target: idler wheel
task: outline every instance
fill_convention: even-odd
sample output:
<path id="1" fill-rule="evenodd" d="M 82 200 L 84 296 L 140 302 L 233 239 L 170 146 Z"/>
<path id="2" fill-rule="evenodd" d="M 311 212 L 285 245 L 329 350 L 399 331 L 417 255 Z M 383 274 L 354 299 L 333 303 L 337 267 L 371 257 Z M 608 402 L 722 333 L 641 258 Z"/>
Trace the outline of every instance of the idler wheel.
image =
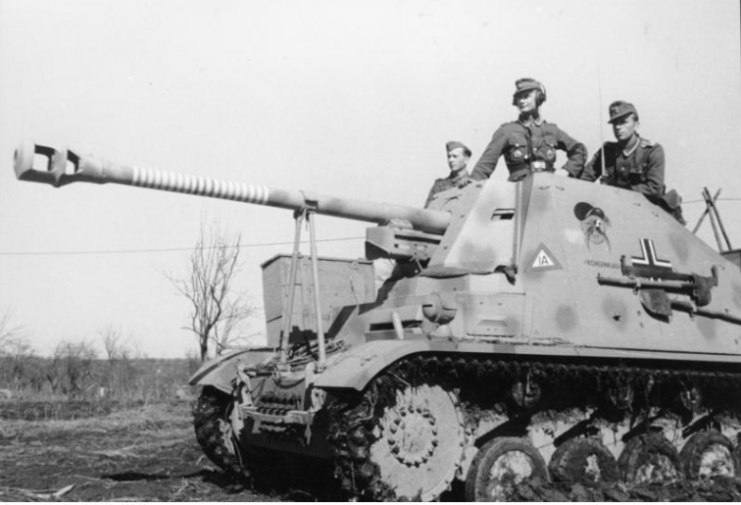
<path id="1" fill-rule="evenodd" d="M 528 442 L 519 438 L 505 437 L 492 439 L 482 447 L 476 455 L 469 470 L 465 485 L 465 497 L 467 501 L 506 501 L 510 499 L 518 484 L 524 480 L 537 476 L 544 480 L 548 480 L 548 473 L 546 463 L 538 451 Z"/>
<path id="2" fill-rule="evenodd" d="M 680 478 L 682 466 L 680 456 L 672 444 L 661 433 L 649 433 L 632 438 L 626 445 L 618 460 L 618 465 L 624 481 L 635 484 L 650 484 L 667 482 Z"/>
<path id="3" fill-rule="evenodd" d="M 735 455 L 732 442 L 726 437 L 717 431 L 712 430 L 696 433 L 687 441 L 680 454 L 686 477 L 691 480 L 720 476 L 736 477 L 739 472 L 739 463 Z"/>
<path id="4" fill-rule="evenodd" d="M 550 473 L 555 480 L 566 482 L 573 482 L 592 483 L 603 482 L 607 483 L 616 481 L 619 476 L 618 466 L 613 456 L 601 442 L 592 438 L 574 438 L 565 442 L 557 448 L 551 459 L 549 466 Z"/>
<path id="5" fill-rule="evenodd" d="M 397 499 L 418 499 L 429 501 L 438 498 L 451 484 L 462 459 L 465 442 L 463 419 L 455 396 L 438 385 L 424 385 L 417 387 L 408 387 L 397 392 L 394 405 L 387 407 L 380 422 L 380 435 L 370 447 L 370 461 L 378 465 L 380 480 L 394 492 Z"/>

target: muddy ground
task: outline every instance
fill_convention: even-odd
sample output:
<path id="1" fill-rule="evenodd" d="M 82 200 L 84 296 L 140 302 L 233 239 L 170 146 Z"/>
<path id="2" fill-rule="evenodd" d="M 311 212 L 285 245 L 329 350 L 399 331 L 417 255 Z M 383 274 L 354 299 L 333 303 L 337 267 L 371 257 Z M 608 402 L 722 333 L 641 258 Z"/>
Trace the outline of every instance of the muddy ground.
<path id="1" fill-rule="evenodd" d="M 82 404 L 0 404 L 0 501 L 44 501 L 57 499 L 61 501 L 273 501 L 294 499 L 289 492 L 256 493 L 225 477 L 203 456 L 195 439 L 191 422 L 190 405 L 184 402 L 179 404 L 138 406 L 122 408 L 116 405 Z"/>
<path id="2" fill-rule="evenodd" d="M 249 484 L 228 478 L 203 456 L 193 434 L 189 403 L 123 406 L 112 404 L 59 403 L 55 404 L 14 403 L 0 403 L 0 501 L 325 501 L 338 499 L 330 493 L 331 482 L 287 482 L 284 478 L 256 489 Z M 556 485 L 535 481 L 520 484 L 515 498 L 524 501 L 741 501 L 741 481 L 727 479 L 698 483 L 675 482 L 668 485 L 633 488 L 618 484 L 598 488 L 577 484 Z M 460 485 L 443 497 L 444 502 L 462 500 Z"/>

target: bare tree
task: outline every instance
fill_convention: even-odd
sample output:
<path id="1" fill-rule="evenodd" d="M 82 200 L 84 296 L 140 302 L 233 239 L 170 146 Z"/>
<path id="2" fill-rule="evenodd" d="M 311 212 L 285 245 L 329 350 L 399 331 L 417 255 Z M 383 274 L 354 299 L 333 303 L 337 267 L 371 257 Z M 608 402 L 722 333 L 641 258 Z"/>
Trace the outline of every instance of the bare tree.
<path id="1" fill-rule="evenodd" d="M 25 356 L 31 352 L 31 347 L 26 333 L 21 325 L 13 323 L 10 310 L 7 310 L 0 318 L 0 357 L 5 356 Z"/>
<path id="2" fill-rule="evenodd" d="M 9 387 L 17 393 L 31 382 L 30 378 L 35 370 L 33 368 L 34 350 L 29 342 L 28 334 L 21 325 L 12 323 L 11 310 L 7 310 L 0 318 L 0 385 Z"/>
<path id="3" fill-rule="evenodd" d="M 93 365 L 98 353 L 89 341 L 71 342 L 63 340 L 56 345 L 52 355 L 52 364 L 47 368 L 46 377 L 54 393 L 61 387 L 62 392 L 76 397 L 83 392 L 83 385 L 86 380 L 93 378 Z"/>
<path id="4" fill-rule="evenodd" d="M 254 313 L 254 309 L 248 302 L 245 295 L 236 291 L 234 284 L 235 278 L 241 268 L 240 255 L 241 235 L 231 236 L 221 230 L 217 221 L 207 226 L 202 218 L 198 240 L 188 260 L 189 275 L 185 278 L 177 278 L 170 274 L 165 274 L 181 294 L 191 302 L 190 326 L 185 327 L 197 336 L 201 360 L 205 360 L 212 348 L 218 354 L 238 341 L 239 325 Z"/>
<path id="5" fill-rule="evenodd" d="M 122 330 L 119 328 L 112 325 L 107 325 L 106 327 L 98 331 L 98 333 L 102 340 L 107 359 L 111 362 L 129 359 L 131 352 L 125 341 Z"/>
<path id="6" fill-rule="evenodd" d="M 116 395 L 120 398 L 125 393 L 132 389 L 132 380 L 135 374 L 132 358 L 133 351 L 131 350 L 130 338 L 125 338 L 121 328 L 109 324 L 97 332 L 103 341 L 103 346 L 107 360 L 107 366 L 103 373 L 102 382 L 105 386 L 104 394 L 111 395 Z"/>

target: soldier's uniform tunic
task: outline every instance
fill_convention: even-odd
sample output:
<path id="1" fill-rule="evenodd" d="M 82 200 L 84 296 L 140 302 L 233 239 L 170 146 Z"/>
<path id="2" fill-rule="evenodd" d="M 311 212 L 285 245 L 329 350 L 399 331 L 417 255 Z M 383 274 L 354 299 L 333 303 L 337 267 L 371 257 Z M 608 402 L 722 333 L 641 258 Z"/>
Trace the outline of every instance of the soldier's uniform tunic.
<path id="1" fill-rule="evenodd" d="M 464 181 L 468 178 L 468 174 L 466 170 L 462 170 L 456 173 L 452 173 L 447 177 L 443 178 L 439 178 L 435 180 L 426 200 L 424 207 L 426 208 L 433 199 L 436 194 L 459 186 Z"/>
<path id="2" fill-rule="evenodd" d="M 647 139 L 638 136 L 637 141 L 633 147 L 626 149 L 620 148 L 617 142 L 606 142 L 587 165 L 584 171 L 581 175 L 581 179 L 592 181 L 603 176 L 606 184 L 636 191 L 646 195 L 660 197 L 664 195 L 664 184 L 665 156 L 662 146 Z M 605 174 L 602 173 L 602 156 L 604 152 Z"/>
<path id="3" fill-rule="evenodd" d="M 567 153 L 568 160 L 563 167 L 574 177 L 578 177 L 582 172 L 587 155 L 585 146 L 571 137 L 556 125 L 539 118 L 525 123 L 520 120 L 504 124 L 495 131 L 490 142 L 472 171 L 471 178 L 476 181 L 488 178 L 493 172 L 500 156 L 504 155 L 506 164 L 510 174 L 508 180 L 514 182 L 522 179 L 534 172 L 543 171 L 554 172 L 556 159 L 556 151 L 560 149 Z"/>

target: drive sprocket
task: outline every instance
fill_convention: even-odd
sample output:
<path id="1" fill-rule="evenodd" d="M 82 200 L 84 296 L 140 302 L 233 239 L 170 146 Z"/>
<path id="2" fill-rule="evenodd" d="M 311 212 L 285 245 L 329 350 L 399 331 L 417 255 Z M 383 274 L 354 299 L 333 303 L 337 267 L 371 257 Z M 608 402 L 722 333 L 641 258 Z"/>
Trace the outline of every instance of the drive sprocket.
<path id="1" fill-rule="evenodd" d="M 436 499 L 451 485 L 462 459 L 466 439 L 462 413 L 456 396 L 441 385 L 430 382 L 414 385 L 383 376 L 378 378 L 366 390 L 359 401 L 336 406 L 334 434 L 331 438 L 337 460 L 337 476 L 346 490 L 360 499 L 377 501 L 398 500 L 419 500 L 428 501 Z"/>

